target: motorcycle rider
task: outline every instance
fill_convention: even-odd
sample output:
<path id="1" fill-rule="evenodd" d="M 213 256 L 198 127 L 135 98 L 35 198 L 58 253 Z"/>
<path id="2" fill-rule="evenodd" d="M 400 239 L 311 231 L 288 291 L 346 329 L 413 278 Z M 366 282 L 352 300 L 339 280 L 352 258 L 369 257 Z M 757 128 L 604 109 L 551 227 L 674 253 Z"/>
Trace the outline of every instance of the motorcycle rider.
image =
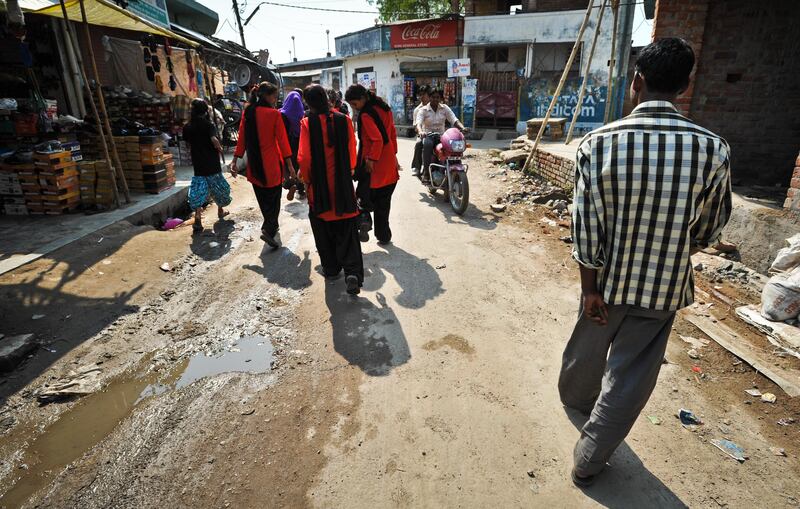
<path id="1" fill-rule="evenodd" d="M 440 143 L 440 135 L 445 131 L 447 122 L 462 131 L 466 130 L 462 123 L 458 120 L 451 108 L 442 102 L 442 92 L 436 88 L 430 91 L 430 101 L 428 105 L 423 107 L 418 111 L 415 123 L 418 133 L 423 139 L 422 162 L 423 167 L 422 180 L 424 184 L 429 184 L 430 176 L 428 171 L 435 148 Z"/>
<path id="2" fill-rule="evenodd" d="M 420 132 L 419 127 L 417 124 L 417 116 L 420 110 L 430 102 L 430 87 L 427 85 L 421 85 L 418 90 L 418 95 L 420 99 L 420 104 L 414 109 L 412 119 L 418 139 L 415 145 L 413 158 L 412 161 L 412 176 L 417 177 L 421 177 L 423 138 L 419 136 Z"/>

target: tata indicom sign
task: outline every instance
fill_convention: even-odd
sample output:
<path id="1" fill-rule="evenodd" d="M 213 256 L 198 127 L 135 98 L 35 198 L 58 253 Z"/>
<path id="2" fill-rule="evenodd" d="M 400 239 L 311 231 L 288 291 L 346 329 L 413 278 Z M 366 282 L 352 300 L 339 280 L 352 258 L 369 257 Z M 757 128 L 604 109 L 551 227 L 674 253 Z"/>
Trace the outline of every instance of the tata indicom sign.
<path id="1" fill-rule="evenodd" d="M 459 21 L 453 20 L 427 20 L 425 21 L 391 26 L 391 32 L 390 41 L 392 49 L 444 47 L 456 46 L 459 32 Z"/>

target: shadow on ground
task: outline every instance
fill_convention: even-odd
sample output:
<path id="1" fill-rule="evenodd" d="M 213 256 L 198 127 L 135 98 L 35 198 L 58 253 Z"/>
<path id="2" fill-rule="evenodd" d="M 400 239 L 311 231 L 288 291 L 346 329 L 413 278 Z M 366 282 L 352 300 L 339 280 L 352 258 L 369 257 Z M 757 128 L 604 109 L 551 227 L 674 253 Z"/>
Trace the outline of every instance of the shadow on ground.
<path id="1" fill-rule="evenodd" d="M 441 212 L 448 224 L 465 225 L 484 230 L 494 230 L 497 226 L 500 217 L 495 214 L 485 212 L 471 202 L 464 214 L 460 216 L 454 212 L 450 205 L 449 201 L 444 201 L 441 191 L 434 196 L 426 191 L 419 193 L 421 203 L 426 204 L 435 208 Z"/>
<path id="2" fill-rule="evenodd" d="M 688 507 L 670 488 L 663 484 L 660 479 L 647 469 L 638 456 L 624 441 L 614 453 L 609 462 L 610 466 L 598 476 L 596 481 L 590 488 L 581 489 L 585 495 L 604 507 L 615 509 L 647 507 L 670 508 L 684 508 Z M 576 411 L 565 409 L 568 417 L 574 426 L 580 431 L 588 418 Z"/>
<path id="3" fill-rule="evenodd" d="M 228 219 L 218 220 L 214 219 L 213 225 L 209 230 L 208 225 L 202 233 L 194 233 L 192 237 L 191 250 L 195 255 L 206 261 L 214 261 L 221 258 L 230 251 L 232 244 L 231 235 L 235 230 L 235 225 L 234 221 Z M 207 218 L 204 222 L 207 226 L 210 222 Z"/>
<path id="4" fill-rule="evenodd" d="M 47 257 L 0 276 L 0 333 L 6 336 L 32 333 L 39 347 L 15 369 L 0 376 L 0 409 L 4 406 L 8 397 L 18 392 L 70 351 L 92 337 L 122 316 L 138 312 L 139 308 L 129 303 L 145 286 L 123 278 L 122 285 L 126 290 L 102 297 L 89 297 L 77 294 L 76 280 L 85 275 L 104 278 L 103 262 L 112 257 L 123 246 L 139 234 L 152 231 L 150 227 L 138 227 L 125 222 L 112 225 L 51 253 Z"/>
<path id="5" fill-rule="evenodd" d="M 345 291 L 344 278 L 334 281 L 326 281 L 325 296 L 326 304 L 329 310 L 332 327 L 334 349 L 352 365 L 356 365 L 366 374 L 372 376 L 387 376 L 394 367 L 404 364 L 412 357 L 401 325 L 395 313 L 388 305 L 384 296 L 377 292 L 377 305 L 365 298 L 350 296 Z"/>
<path id="6" fill-rule="evenodd" d="M 302 258 L 285 246 L 275 250 L 265 244 L 260 257 L 262 266 L 254 265 L 244 265 L 243 268 L 257 273 L 262 276 L 268 281 L 281 287 L 299 290 L 310 286 L 311 263 L 309 250 L 304 250 Z"/>
<path id="7" fill-rule="evenodd" d="M 382 288 L 386 281 L 386 273 L 391 274 L 401 289 L 401 293 L 395 299 L 397 303 L 403 307 L 411 309 L 421 309 L 430 301 L 443 293 L 442 282 L 437 271 L 430 264 L 427 259 L 420 258 L 390 243 L 382 248 L 386 251 L 375 251 L 364 254 L 364 262 L 366 274 L 364 285 L 364 289 L 368 291 L 376 291 Z"/>

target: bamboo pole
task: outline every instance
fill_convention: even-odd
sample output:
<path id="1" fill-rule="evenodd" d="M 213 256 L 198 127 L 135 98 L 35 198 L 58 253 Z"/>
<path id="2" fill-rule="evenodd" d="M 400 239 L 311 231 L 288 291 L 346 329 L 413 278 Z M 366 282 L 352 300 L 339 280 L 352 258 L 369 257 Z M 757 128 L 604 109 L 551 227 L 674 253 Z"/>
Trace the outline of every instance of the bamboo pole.
<path id="1" fill-rule="evenodd" d="M 604 114 L 604 124 L 606 124 L 610 121 L 611 111 L 615 103 L 614 96 L 614 70 L 616 66 L 616 52 L 618 25 L 619 0 L 611 0 L 611 6 L 613 14 L 612 44 L 611 49 L 611 55 L 609 61 L 609 70 L 608 87 L 606 104 L 606 108 Z"/>
<path id="2" fill-rule="evenodd" d="M 107 142 L 95 100 L 87 78 L 85 69 L 81 60 L 79 60 L 79 67 L 85 91 L 88 97 L 91 106 L 91 110 L 97 124 L 98 131 L 100 135 L 101 143 L 106 160 L 110 163 L 111 161 Z M 67 32 L 72 40 L 72 31 L 64 0 L 59 0 Z M 114 202 L 116 207 L 120 207 L 120 200 L 118 191 L 116 185 L 116 181 L 114 173 L 110 172 L 112 183 Z M 69 41 L 71 45 L 73 40 Z"/>
<path id="3" fill-rule="evenodd" d="M 601 25 L 607 1 L 603 0 L 598 16 L 598 19 L 584 73 L 584 78 L 582 82 L 576 106 L 573 115 L 565 142 L 567 146 L 572 140 L 573 133 L 577 120 L 582 109 L 582 103 L 584 98 L 589 76 L 589 72 L 595 51 L 596 45 L 601 30 Z"/>
<path id="4" fill-rule="evenodd" d="M 106 132 L 110 140 L 111 151 L 117 178 L 121 184 L 122 190 L 126 203 L 131 203 L 130 193 L 114 140 L 111 128 L 100 81 L 88 23 L 84 4 L 84 0 L 79 0 L 83 26 L 92 67 L 97 90 L 98 100 L 103 118 L 103 124 Z"/>
<path id="5" fill-rule="evenodd" d="M 556 104 L 576 55 L 581 44 L 583 35 L 592 11 L 594 0 L 589 0 L 587 9 L 574 45 L 552 99 L 538 133 L 532 150 L 528 157 L 522 171 L 527 171 L 531 164 L 551 115 L 552 111 Z"/>

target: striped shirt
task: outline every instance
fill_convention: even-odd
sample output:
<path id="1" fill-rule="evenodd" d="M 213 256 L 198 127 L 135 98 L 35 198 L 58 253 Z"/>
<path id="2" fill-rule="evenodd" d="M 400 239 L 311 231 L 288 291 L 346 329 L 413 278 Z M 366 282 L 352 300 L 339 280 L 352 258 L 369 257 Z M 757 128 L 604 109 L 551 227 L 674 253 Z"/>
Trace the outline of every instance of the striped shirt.
<path id="1" fill-rule="evenodd" d="M 694 285 L 690 254 L 692 247 L 705 247 L 717 242 L 731 213 L 730 150 L 726 140 L 682 117 L 670 102 L 652 101 L 640 104 L 629 116 L 589 133 L 582 141 L 577 152 L 573 219 L 574 257 L 582 266 L 598 270 L 598 289 L 608 304 L 624 304 L 657 310 L 676 310 L 691 304 L 694 299 Z"/>

